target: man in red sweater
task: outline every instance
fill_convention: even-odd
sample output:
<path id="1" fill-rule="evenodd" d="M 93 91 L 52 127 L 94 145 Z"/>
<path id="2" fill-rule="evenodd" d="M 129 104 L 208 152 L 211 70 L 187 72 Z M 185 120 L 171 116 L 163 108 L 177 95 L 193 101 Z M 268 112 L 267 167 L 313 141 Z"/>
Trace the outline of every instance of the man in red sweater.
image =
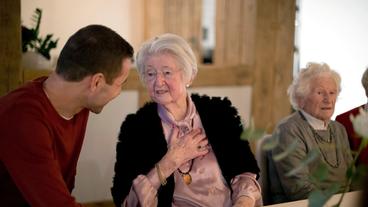
<path id="1" fill-rule="evenodd" d="M 354 116 L 354 117 L 358 115 L 359 113 L 359 109 L 362 108 L 365 110 L 368 110 L 368 104 L 366 103 L 341 114 L 336 117 L 336 120 L 345 126 L 348 136 L 350 144 L 351 149 L 355 151 L 358 151 L 361 141 L 361 137 L 358 136 L 355 132 L 352 123 L 350 119 L 350 115 Z M 358 160 L 357 164 L 364 164 L 368 167 L 368 148 L 366 147 L 367 148 L 363 149 L 358 158 Z M 364 73 L 362 77 L 361 82 L 364 88 L 367 98 L 368 96 L 368 68 L 367 68 Z"/>
<path id="2" fill-rule="evenodd" d="M 77 163 L 83 142 L 89 111 L 96 113 L 101 112 L 105 104 L 120 94 L 122 86 L 126 80 L 132 63 L 133 51 L 132 46 L 114 31 L 102 25 L 90 25 L 81 29 L 71 36 L 60 53 L 55 72 L 47 77 L 42 77 L 32 81 L 0 98 L 0 206 L 65 207 L 80 206 L 71 195 L 74 184 Z"/>

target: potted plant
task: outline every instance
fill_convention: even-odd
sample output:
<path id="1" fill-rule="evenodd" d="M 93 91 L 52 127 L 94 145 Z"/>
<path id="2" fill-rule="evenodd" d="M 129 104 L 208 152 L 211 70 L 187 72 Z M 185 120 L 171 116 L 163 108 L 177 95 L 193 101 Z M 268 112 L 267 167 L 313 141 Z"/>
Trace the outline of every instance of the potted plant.
<path id="1" fill-rule="evenodd" d="M 24 67 L 36 69 L 49 69 L 51 66 L 51 60 L 50 51 L 57 47 L 58 39 L 52 40 L 53 34 L 47 34 L 46 37 L 43 37 L 39 34 L 42 15 L 42 11 L 40 8 L 36 8 L 32 17 L 32 20 L 34 24 L 33 28 L 28 28 L 22 25 L 22 49 L 23 53 L 22 64 Z"/>

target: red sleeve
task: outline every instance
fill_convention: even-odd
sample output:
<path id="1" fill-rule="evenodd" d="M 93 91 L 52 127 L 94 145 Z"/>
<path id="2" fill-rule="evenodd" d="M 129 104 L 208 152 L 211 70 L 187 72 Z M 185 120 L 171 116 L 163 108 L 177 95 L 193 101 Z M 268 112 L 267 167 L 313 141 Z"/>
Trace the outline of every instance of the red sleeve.
<path id="1" fill-rule="evenodd" d="M 358 114 L 358 108 L 356 108 L 349 111 L 339 115 L 336 117 L 336 121 L 337 121 L 343 125 L 344 125 L 345 128 L 347 132 L 350 145 L 351 149 L 354 150 L 358 150 L 361 140 L 357 134 L 355 132 L 352 124 L 350 120 L 350 115 L 354 115 Z"/>
<path id="2" fill-rule="evenodd" d="M 58 162 L 53 151 L 53 141 L 47 123 L 43 120 L 35 109 L 18 109 L 15 113 L 14 110 L 6 122 L 7 127 L 3 128 L 6 139 L 3 139 L 0 148 L 2 154 L 3 162 L 8 172 L 19 190 L 30 206 L 41 207 L 69 207 L 80 206 L 71 195 L 63 179 Z"/>

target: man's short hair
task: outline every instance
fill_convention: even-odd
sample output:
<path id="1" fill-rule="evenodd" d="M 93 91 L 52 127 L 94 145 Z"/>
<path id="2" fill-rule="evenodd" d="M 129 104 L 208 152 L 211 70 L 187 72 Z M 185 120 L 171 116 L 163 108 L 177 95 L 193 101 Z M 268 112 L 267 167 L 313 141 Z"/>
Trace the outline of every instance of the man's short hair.
<path id="1" fill-rule="evenodd" d="M 89 25 L 79 30 L 70 37 L 63 48 L 58 59 L 56 69 L 56 73 L 63 77 L 66 81 L 80 81 L 86 77 L 98 73 L 102 73 L 105 77 L 107 83 L 111 84 L 114 79 L 120 74 L 122 65 L 122 60 L 128 58 L 133 58 L 134 51 L 132 46 L 118 34 L 111 29 L 102 25 Z"/>

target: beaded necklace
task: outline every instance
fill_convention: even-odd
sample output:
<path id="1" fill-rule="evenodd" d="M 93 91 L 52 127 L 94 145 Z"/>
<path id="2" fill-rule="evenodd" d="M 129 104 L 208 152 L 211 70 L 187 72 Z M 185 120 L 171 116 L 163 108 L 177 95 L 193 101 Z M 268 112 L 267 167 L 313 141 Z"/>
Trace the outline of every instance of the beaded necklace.
<path id="1" fill-rule="evenodd" d="M 313 134 L 313 136 L 321 153 L 323 158 L 327 164 L 333 168 L 338 168 L 340 164 L 340 158 L 339 160 L 338 150 L 336 144 L 336 138 L 334 138 L 334 134 L 332 129 L 331 128 L 329 124 L 328 128 L 329 136 L 328 140 L 327 140 L 320 136 L 317 132 L 312 126 L 308 124 Z M 332 144 L 332 142 L 334 142 L 332 146 L 335 148 L 336 162 L 337 163 L 334 163 L 330 162 L 327 158 L 327 156 L 323 149 L 321 147 L 319 143 L 325 144 L 324 143 Z"/>
<path id="2" fill-rule="evenodd" d="M 334 133 L 329 124 L 328 127 L 329 137 L 327 141 L 317 133 L 317 132 L 308 122 L 306 118 L 300 110 L 299 113 L 303 119 L 305 121 L 306 121 L 309 127 L 312 132 L 314 138 L 321 154 L 324 160 L 327 164 L 333 168 L 338 168 L 340 164 L 340 161 L 338 153 L 336 138 Z M 323 149 L 321 147 L 319 143 L 325 144 L 324 143 L 332 144 L 332 141 L 334 141 L 334 145 L 331 145 L 335 148 L 336 162 L 335 164 L 331 163 L 327 158 L 327 156 Z"/>

